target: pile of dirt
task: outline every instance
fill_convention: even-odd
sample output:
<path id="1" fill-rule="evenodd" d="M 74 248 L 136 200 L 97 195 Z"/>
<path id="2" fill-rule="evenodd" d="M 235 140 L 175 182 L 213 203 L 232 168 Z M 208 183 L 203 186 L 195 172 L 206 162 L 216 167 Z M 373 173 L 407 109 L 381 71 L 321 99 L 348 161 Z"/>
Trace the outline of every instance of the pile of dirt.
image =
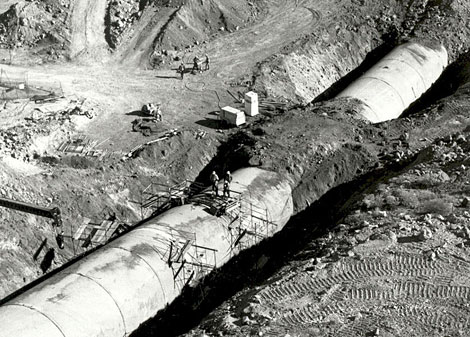
<path id="1" fill-rule="evenodd" d="M 469 23 L 470 17 L 470 5 L 465 1 L 460 0 L 444 1 L 436 1 L 426 1 L 425 9 L 419 19 L 415 21 L 413 28 L 409 34 L 409 38 L 413 40 L 437 42 L 442 43 L 446 48 L 449 54 L 449 61 L 453 62 L 463 53 L 469 50 L 470 46 L 468 39 L 470 32 L 470 27 Z"/>
<path id="2" fill-rule="evenodd" d="M 67 55 L 66 50 L 70 41 L 70 34 L 67 22 L 68 14 L 70 6 L 70 0 L 53 1 L 48 0 L 34 2 L 20 1 L 10 7 L 10 9 L 0 15 L 0 43 L 5 48 L 15 49 L 22 48 L 32 48 L 46 60 L 50 61 L 62 59 Z"/>

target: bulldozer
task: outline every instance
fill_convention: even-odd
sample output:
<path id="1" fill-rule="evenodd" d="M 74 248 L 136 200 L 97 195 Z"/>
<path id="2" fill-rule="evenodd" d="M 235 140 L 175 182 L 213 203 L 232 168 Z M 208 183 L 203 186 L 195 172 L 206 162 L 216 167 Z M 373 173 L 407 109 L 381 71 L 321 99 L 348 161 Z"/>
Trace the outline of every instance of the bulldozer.
<path id="1" fill-rule="evenodd" d="M 157 121 L 161 121 L 162 119 L 161 107 L 161 103 L 155 103 L 157 104 L 150 103 L 146 103 L 148 104 L 143 105 L 141 109 L 142 114 L 156 118 Z"/>

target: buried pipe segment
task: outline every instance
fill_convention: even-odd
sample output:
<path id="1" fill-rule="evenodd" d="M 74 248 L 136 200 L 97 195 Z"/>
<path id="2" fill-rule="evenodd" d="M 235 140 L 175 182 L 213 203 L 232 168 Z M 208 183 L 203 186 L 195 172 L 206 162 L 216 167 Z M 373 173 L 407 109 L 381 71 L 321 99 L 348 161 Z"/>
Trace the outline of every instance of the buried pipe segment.
<path id="1" fill-rule="evenodd" d="M 448 63 L 448 57 L 447 52 L 443 46 L 433 47 L 426 46 L 416 43 L 407 43 L 397 47 L 340 93 L 336 97 L 347 97 L 361 100 L 361 115 L 372 123 L 382 122 L 396 118 L 424 93 L 428 90 L 439 77 Z"/>
<path id="2" fill-rule="evenodd" d="M 84 337 L 127 336 L 142 323 L 152 317 L 174 299 L 180 292 L 182 285 L 175 282 L 174 276 L 179 267 L 171 263 L 169 258 L 171 249 L 180 245 L 181 261 L 199 264 L 198 256 L 183 249 L 186 238 L 181 233 L 191 232 L 195 234 L 197 246 L 213 248 L 218 267 L 228 260 L 233 242 L 230 238 L 229 225 L 232 221 L 226 216 L 214 216 L 207 212 L 207 206 L 195 202 L 172 208 L 172 209 L 154 218 L 150 219 L 128 233 L 106 245 L 23 293 L 0 306 L 0 337 L 36 337 L 40 336 L 57 337 Z M 256 168 L 246 168 L 234 172 L 231 190 L 241 193 L 243 202 L 260 206 L 265 209 L 270 221 L 278 226 L 272 226 L 271 235 L 280 230 L 287 223 L 293 212 L 293 205 L 290 185 L 277 174 Z"/>

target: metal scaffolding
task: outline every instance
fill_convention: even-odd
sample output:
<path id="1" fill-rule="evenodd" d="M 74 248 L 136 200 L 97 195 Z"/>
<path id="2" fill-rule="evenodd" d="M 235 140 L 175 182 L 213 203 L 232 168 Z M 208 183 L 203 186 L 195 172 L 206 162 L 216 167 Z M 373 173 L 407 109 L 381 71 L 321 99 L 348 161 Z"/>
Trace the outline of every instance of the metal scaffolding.
<path id="1" fill-rule="evenodd" d="M 269 220 L 269 215 L 268 210 L 262 207 L 255 205 L 240 198 L 239 206 L 226 214 L 230 217 L 230 222 L 228 227 L 230 244 L 230 251 L 233 256 L 240 251 L 257 244 L 263 239 L 272 235 L 277 225 Z"/>
<path id="2" fill-rule="evenodd" d="M 64 95 L 61 83 L 32 83 L 28 76 L 28 73 L 24 73 L 22 77 L 18 77 L 14 79 L 10 78 L 4 69 L 0 69 L 0 101 L 8 101 L 20 99 L 29 99 L 37 103 L 41 103 L 56 100 Z"/>
<path id="3" fill-rule="evenodd" d="M 148 185 L 141 193 L 141 199 L 140 203 L 141 209 L 141 218 L 143 219 L 149 217 L 150 215 L 155 216 L 172 207 L 185 204 L 189 198 L 198 193 L 205 187 L 202 184 L 188 180 L 183 181 L 173 185 L 164 184 L 153 182 Z"/>
<path id="4" fill-rule="evenodd" d="M 127 226 L 125 223 L 116 219 L 103 220 L 99 222 L 93 222 L 91 219 L 85 218 L 83 222 L 74 233 L 69 235 L 64 233 L 63 236 L 71 239 L 72 243 L 77 242 L 81 243 L 81 247 L 87 249 L 106 244 L 110 239 L 124 231 Z"/>
<path id="5" fill-rule="evenodd" d="M 162 247 L 159 251 L 160 256 L 168 265 L 172 269 L 175 286 L 180 289 L 194 281 L 199 280 L 213 270 L 217 265 L 216 254 L 217 250 L 209 247 L 205 247 L 197 244 L 196 233 L 181 230 L 177 230 L 168 226 L 158 224 L 161 230 Z"/>

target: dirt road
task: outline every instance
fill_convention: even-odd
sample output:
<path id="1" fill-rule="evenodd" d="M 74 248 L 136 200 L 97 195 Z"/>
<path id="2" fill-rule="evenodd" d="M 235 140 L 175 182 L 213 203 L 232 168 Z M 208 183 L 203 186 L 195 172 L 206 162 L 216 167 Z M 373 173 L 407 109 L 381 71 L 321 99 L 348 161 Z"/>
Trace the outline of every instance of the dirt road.
<path id="1" fill-rule="evenodd" d="M 268 13 L 264 18 L 252 26 L 215 39 L 204 51 L 211 56 L 214 71 L 217 77 L 226 80 L 237 78 L 241 74 L 248 74 L 257 63 L 278 52 L 284 47 L 300 37 L 313 31 L 321 16 L 312 16 L 312 11 L 307 8 L 316 7 L 316 1 L 308 0 L 299 1 L 297 6 L 295 1 L 283 0 L 269 1 Z M 195 53 L 202 52 L 196 49 Z"/>

